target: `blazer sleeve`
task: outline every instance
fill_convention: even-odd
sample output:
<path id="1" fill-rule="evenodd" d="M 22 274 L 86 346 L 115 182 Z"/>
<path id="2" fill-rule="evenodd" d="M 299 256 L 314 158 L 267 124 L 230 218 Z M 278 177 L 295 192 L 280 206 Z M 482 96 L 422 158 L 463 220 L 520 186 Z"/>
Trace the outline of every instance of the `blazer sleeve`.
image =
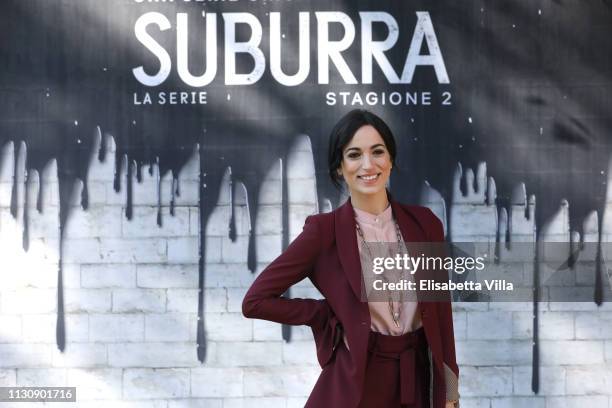
<path id="1" fill-rule="evenodd" d="M 318 224 L 316 217 L 310 216 L 306 218 L 303 230 L 284 251 L 261 272 L 247 292 L 243 300 L 242 307 L 243 315 L 248 318 L 254 318 L 267 320 L 289 325 L 305 325 L 319 327 L 323 325 L 328 318 L 326 306 L 322 300 L 294 298 L 290 299 L 282 296 L 288 288 L 307 277 L 312 271 L 321 249 L 321 239 Z"/>
<path id="2" fill-rule="evenodd" d="M 448 297 L 447 301 L 436 302 L 438 313 L 443 352 L 444 372 L 446 387 L 446 397 L 447 401 L 459 401 L 458 387 L 459 369 L 456 361 L 455 344 L 451 302 L 450 293 L 447 293 Z M 445 241 L 444 230 L 442 223 L 433 212 L 431 214 L 432 218 L 433 232 L 432 241 L 441 243 Z M 440 247 L 440 253 L 444 252 Z"/>

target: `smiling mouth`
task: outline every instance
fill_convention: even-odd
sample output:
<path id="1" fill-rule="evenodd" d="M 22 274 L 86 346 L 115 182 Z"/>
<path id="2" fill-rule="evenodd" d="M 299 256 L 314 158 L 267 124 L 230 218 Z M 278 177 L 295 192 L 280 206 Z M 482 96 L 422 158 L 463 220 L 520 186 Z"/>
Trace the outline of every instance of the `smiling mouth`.
<path id="1" fill-rule="evenodd" d="M 356 176 L 359 178 L 365 181 L 373 181 L 379 178 L 379 177 L 381 173 L 378 173 L 373 175 L 368 175 Z"/>

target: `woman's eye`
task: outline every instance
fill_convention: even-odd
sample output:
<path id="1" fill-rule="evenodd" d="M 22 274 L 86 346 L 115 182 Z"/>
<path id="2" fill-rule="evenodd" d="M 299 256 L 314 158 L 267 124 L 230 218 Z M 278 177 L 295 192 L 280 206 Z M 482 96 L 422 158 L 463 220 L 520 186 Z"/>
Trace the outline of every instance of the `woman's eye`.
<path id="1" fill-rule="evenodd" d="M 358 153 L 349 153 L 348 156 L 348 158 L 353 159 L 355 159 L 359 157 L 361 155 Z"/>
<path id="2" fill-rule="evenodd" d="M 385 151 L 381 149 L 378 149 L 373 152 L 376 155 L 381 155 L 385 153 Z"/>

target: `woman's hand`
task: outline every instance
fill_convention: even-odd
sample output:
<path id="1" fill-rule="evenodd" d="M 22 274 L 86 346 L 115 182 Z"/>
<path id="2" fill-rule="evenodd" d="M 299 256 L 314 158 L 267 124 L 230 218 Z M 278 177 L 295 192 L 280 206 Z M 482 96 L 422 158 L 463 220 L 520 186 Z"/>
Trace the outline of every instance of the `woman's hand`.
<path id="1" fill-rule="evenodd" d="M 456 402 L 455 402 L 450 401 L 446 402 L 445 408 L 455 408 L 456 406 Z"/>

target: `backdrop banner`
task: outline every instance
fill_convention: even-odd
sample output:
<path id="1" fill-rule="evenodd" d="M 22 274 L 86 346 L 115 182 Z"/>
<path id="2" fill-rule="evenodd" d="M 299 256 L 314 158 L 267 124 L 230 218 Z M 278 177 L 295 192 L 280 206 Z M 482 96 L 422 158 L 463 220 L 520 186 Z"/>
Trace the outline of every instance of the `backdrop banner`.
<path id="1" fill-rule="evenodd" d="M 559 271 L 572 270 L 581 250 L 592 255 L 579 280 L 587 287 L 571 299 L 603 304 L 610 290 L 602 247 L 608 241 L 604 214 L 612 193 L 608 191 L 609 163 L 612 150 L 612 10 L 610 1 L 459 1 L 219 0 L 3 0 L 0 6 L 0 149 L 8 153 L 0 164 L 9 174 L 4 202 L 13 218 L 20 220 L 20 245 L 26 252 L 32 243 L 29 205 L 43 214 L 50 205 L 49 182 L 40 176 L 51 163 L 57 166 L 59 234 L 53 244 L 58 253 L 56 346 L 63 351 L 67 342 L 64 280 L 67 224 L 78 208 L 88 211 L 89 203 L 110 191 L 90 187 L 91 158 L 114 161 L 113 190 L 121 193 L 122 217 L 131 222 L 140 217 L 133 209 L 137 185 L 145 176 L 158 175 L 152 216 L 145 222 L 163 229 L 182 195 L 197 197 L 197 211 L 189 213 L 189 225 L 197 232 L 198 298 L 194 360 L 205 361 L 207 344 L 206 315 L 203 310 L 208 258 L 223 251 L 205 238 L 216 206 L 223 199 L 229 203 L 229 220 L 223 233 L 234 243 L 240 226 L 247 222 L 246 264 L 249 276 L 268 261 L 258 255 L 258 234 L 278 220 L 283 249 L 295 235 L 288 190 L 298 191 L 302 185 L 291 177 L 290 163 L 298 164 L 314 185 L 315 211 L 322 212 L 337 208 L 347 197 L 328 180 L 327 146 L 330 129 L 343 114 L 358 107 L 380 115 L 393 131 L 399 148 L 389 187 L 397 201 L 428 205 L 443 221 L 449 242 L 487 241 L 492 257 L 519 248 L 531 248 L 530 271 L 521 276 L 521 300 L 533 302 L 533 325 L 537 328 L 541 284 L 548 282 L 554 291 L 559 279 L 540 269 L 542 253 L 529 243 L 564 240 L 569 243 Z M 272 172 L 280 182 L 281 216 L 258 220 L 265 201 L 265 180 Z M 194 156 L 198 161 L 196 183 L 181 185 L 180 177 Z M 538 330 L 529 333 L 533 341 L 533 390 L 538 391 Z M 493 227 L 485 231 L 481 223 L 485 213 L 493 218 Z M 234 211 L 237 205 L 246 206 L 247 216 L 240 220 Z M 560 213 L 567 221 L 558 229 L 553 228 Z M 171 188 L 162 190 L 162 178 L 171 177 Z M 38 193 L 21 195 L 38 182 Z M 285 340 L 292 338 L 288 327 L 283 330 Z M 230 185 L 227 197 L 221 192 L 226 183 Z M 475 297 L 465 296 L 454 300 L 470 301 Z"/>

